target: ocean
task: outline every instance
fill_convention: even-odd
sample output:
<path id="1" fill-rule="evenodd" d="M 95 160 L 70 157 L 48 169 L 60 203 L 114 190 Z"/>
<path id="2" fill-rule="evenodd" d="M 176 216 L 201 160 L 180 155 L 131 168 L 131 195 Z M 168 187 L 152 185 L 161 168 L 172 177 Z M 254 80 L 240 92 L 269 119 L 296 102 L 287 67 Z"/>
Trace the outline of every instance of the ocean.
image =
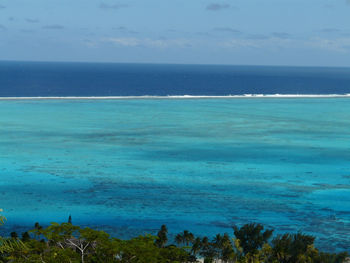
<path id="1" fill-rule="evenodd" d="M 275 229 L 276 233 L 304 231 L 317 237 L 317 246 L 330 251 L 339 251 L 350 247 L 350 102 L 348 97 L 327 97 L 331 94 L 350 94 L 350 68 L 307 68 L 156 65 L 1 62 L 0 69 L 0 204 L 8 221 L 0 230 L 7 233 L 16 229 L 24 230 L 38 222 L 44 225 L 54 222 L 65 222 L 71 214 L 73 223 L 103 229 L 116 236 L 125 238 L 144 233 L 155 233 L 162 223 L 167 225 L 171 234 L 187 229 L 198 235 L 233 234 L 232 225 L 241 225 L 248 222 L 258 222 Z M 243 94 L 322 94 L 326 97 L 251 97 Z M 68 96 L 88 97 L 133 96 L 125 99 L 61 99 Z M 134 96 L 180 96 L 140 99 Z M 32 97 L 28 99 L 9 100 L 5 97 Z M 34 97 L 57 97 L 49 100 L 38 99 Z M 240 97 L 218 97 L 214 96 L 244 95 Z M 183 94 L 193 96 L 182 99 Z"/>
<path id="2" fill-rule="evenodd" d="M 350 68 L 320 68 L 286 67 L 230 66 L 208 65 L 172 65 L 138 64 L 55 63 L 39 62 L 0 62 L 0 97 L 75 96 L 165 96 L 173 95 L 218 96 L 254 94 L 350 94 Z"/>

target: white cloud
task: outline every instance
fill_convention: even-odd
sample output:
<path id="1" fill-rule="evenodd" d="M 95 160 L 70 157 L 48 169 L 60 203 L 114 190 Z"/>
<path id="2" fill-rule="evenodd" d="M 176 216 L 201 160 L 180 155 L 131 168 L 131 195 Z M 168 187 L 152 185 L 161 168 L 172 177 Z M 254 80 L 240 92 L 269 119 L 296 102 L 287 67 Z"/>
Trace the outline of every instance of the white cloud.
<path id="1" fill-rule="evenodd" d="M 107 38 L 102 40 L 103 42 L 107 42 L 112 43 L 119 46 L 130 47 L 142 47 L 165 48 L 174 46 L 179 47 L 185 47 L 189 45 L 190 45 L 190 41 L 185 39 L 162 39 L 140 38 L 135 38 L 122 37 L 118 38 Z"/>
<path id="2" fill-rule="evenodd" d="M 103 40 L 105 42 L 109 42 L 117 45 L 129 47 L 133 47 L 138 46 L 140 45 L 140 41 L 138 39 L 134 38 L 108 38 Z"/>
<path id="3" fill-rule="evenodd" d="M 242 50 L 245 49 L 253 49 L 271 51 L 273 52 L 279 50 L 307 50 L 311 49 L 316 50 L 327 50 L 333 52 L 337 52 L 350 53 L 350 37 L 339 38 L 333 39 L 316 37 L 307 39 L 303 38 L 296 38 L 292 37 L 288 38 L 281 38 L 281 36 L 272 34 L 272 35 L 265 38 L 247 38 L 242 37 L 228 38 L 226 40 L 220 39 L 193 38 L 189 39 L 181 38 L 174 38 L 170 39 L 164 38 L 159 38 L 155 39 L 151 38 L 121 37 L 102 38 L 96 42 L 89 42 L 85 44 L 87 45 L 96 47 L 98 44 L 109 43 L 121 47 L 140 47 L 161 49 L 172 48 L 201 48 L 218 49 L 222 48 Z"/>
<path id="4" fill-rule="evenodd" d="M 277 49 L 312 49 L 325 50 L 335 52 L 350 53 L 350 37 L 344 38 L 335 38 L 335 39 L 315 37 L 308 39 L 283 38 L 275 37 L 268 37 L 270 38 L 262 39 L 264 38 L 258 39 L 259 38 L 253 39 L 249 38 L 247 39 L 239 38 L 235 38 L 218 43 L 221 47 L 237 49 L 251 48 L 258 49 L 274 50 Z"/>
<path id="5" fill-rule="evenodd" d="M 232 39 L 222 42 L 221 45 L 222 47 L 231 48 L 259 48 L 260 46 L 260 45 L 259 41 L 255 41 L 244 39 L 236 38 L 238 39 Z"/>
<path id="6" fill-rule="evenodd" d="M 305 43 L 307 46 L 320 49 L 345 53 L 349 53 L 350 49 L 350 38 L 341 38 L 331 39 L 316 37 L 317 38 L 312 38 Z"/>
<path id="7" fill-rule="evenodd" d="M 98 43 L 89 39 L 84 39 L 83 41 L 84 45 L 90 48 L 94 48 L 98 47 Z"/>
<path id="8" fill-rule="evenodd" d="M 240 38 L 235 38 L 222 42 L 221 45 L 222 47 L 231 48 L 267 48 L 271 49 L 278 48 L 287 48 L 291 46 L 292 46 L 294 41 L 290 39 L 285 39 L 277 37 L 265 37 L 263 38 L 246 38 L 248 39 Z"/>

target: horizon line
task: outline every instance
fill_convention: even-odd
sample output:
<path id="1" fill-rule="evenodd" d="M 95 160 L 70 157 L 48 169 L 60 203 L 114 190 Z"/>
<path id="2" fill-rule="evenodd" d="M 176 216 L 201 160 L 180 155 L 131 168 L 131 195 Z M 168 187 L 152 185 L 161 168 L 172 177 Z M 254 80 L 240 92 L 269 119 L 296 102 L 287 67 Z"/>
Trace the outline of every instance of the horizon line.
<path id="1" fill-rule="evenodd" d="M 141 100 L 164 99 L 246 99 L 256 99 L 263 98 L 261 99 L 272 98 L 334 98 L 350 98 L 350 93 L 345 94 L 254 94 L 232 95 L 213 96 L 207 95 L 179 95 L 157 96 L 144 95 L 142 96 L 38 96 L 8 97 L 0 97 L 0 101 L 11 100 L 9 101 L 18 100 Z"/>
<path id="2" fill-rule="evenodd" d="M 287 67 L 296 68 L 339 68 L 350 69 L 350 65 L 348 66 L 329 66 L 321 65 L 323 66 L 317 65 L 291 65 L 275 64 L 271 65 L 267 64 L 230 64 L 208 63 L 187 63 L 165 62 L 126 62 L 120 61 L 122 62 L 100 61 L 67 61 L 45 60 L 6 60 L 0 59 L 0 63 L 5 62 L 31 63 L 70 63 L 75 64 L 73 63 L 80 64 L 126 64 L 133 65 L 131 64 L 152 65 L 169 65 L 192 66 L 224 66 L 247 67 L 282 67 L 289 68 Z"/>

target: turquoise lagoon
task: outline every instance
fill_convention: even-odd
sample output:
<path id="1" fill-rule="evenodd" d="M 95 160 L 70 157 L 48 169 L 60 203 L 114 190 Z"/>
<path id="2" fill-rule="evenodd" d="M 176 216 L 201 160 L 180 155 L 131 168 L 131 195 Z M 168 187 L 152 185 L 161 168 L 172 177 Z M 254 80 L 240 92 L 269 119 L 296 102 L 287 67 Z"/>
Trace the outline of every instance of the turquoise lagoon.
<path id="1" fill-rule="evenodd" d="M 350 248 L 350 100 L 346 98 L 239 98 L 233 99 L 141 99 L 119 100 L 0 100 L 0 206 L 9 220 L 2 231 L 10 231 L 16 228 L 32 226 L 36 221 L 44 225 L 54 221 L 63 222 L 72 214 L 73 223 L 92 226 L 107 230 L 117 236 L 126 237 L 146 232 L 154 233 L 161 224 L 167 224 L 172 234 L 185 229 L 200 235 L 212 235 L 218 232 L 232 234 L 231 225 L 252 222 L 259 222 L 276 229 L 277 233 L 303 231 L 317 236 L 317 246 L 330 250 Z"/>

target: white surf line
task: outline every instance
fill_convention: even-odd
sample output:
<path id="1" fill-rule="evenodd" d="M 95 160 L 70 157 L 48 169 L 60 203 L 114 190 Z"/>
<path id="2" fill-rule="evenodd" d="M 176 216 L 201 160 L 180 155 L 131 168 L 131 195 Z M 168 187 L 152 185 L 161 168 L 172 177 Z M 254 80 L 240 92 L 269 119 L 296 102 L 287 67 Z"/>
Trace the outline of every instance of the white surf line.
<path id="1" fill-rule="evenodd" d="M 350 98 L 350 93 L 348 94 L 255 94 L 233 95 L 219 96 L 197 95 L 180 95 L 158 96 L 150 96 L 146 95 L 142 96 L 49 96 L 27 97 L 0 97 L 0 100 L 116 100 L 139 99 L 218 99 L 251 98 Z"/>

